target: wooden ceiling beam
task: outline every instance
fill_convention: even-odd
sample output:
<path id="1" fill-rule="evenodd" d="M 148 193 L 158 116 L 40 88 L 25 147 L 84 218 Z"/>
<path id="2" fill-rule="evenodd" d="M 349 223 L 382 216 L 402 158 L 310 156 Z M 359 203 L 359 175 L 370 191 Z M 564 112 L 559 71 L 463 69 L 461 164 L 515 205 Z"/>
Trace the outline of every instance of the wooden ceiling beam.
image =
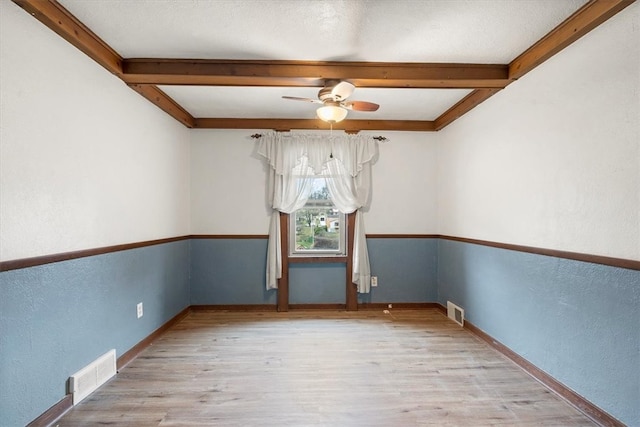
<path id="1" fill-rule="evenodd" d="M 233 86 L 310 86 L 323 87 L 325 79 L 346 79 L 358 87 L 395 88 L 504 88 L 508 83 L 508 65 L 420 63 L 345 62 L 311 61 L 218 60 L 175 59 L 124 59 L 123 64 L 124 80 L 128 83 L 167 85 L 210 85 Z"/>
<path id="2" fill-rule="evenodd" d="M 318 119 L 249 119 L 227 118 L 195 118 L 195 128 L 208 129 L 271 129 L 279 131 L 300 130 L 328 130 L 331 128 L 329 124 Z M 347 120 L 333 124 L 333 129 L 354 132 L 365 130 L 398 131 L 435 131 L 435 125 L 433 121 L 391 120 Z"/>
<path id="3" fill-rule="evenodd" d="M 435 130 L 438 131 L 451 123 L 490 97 L 500 91 L 500 89 L 476 89 L 446 111 L 435 120 Z"/>
<path id="4" fill-rule="evenodd" d="M 55 32 L 102 66 L 110 72 L 120 77 L 122 74 L 122 57 L 60 4 L 54 0 L 12 0 L 19 6 L 46 26 Z"/>
<path id="5" fill-rule="evenodd" d="M 55 32 L 111 73 L 122 79 L 122 68 L 123 60 L 121 56 L 60 4 L 54 0 L 12 0 L 19 6 L 46 26 Z M 133 89 L 186 126 L 190 128 L 194 126 L 194 118 L 171 98 L 155 86 L 151 85 L 128 85 Z"/>
<path id="6" fill-rule="evenodd" d="M 171 116 L 189 128 L 195 128 L 195 118 L 183 108 L 165 93 L 154 85 L 128 85 L 130 87 Z"/>
<path id="7" fill-rule="evenodd" d="M 556 54 L 634 2 L 636 0 L 591 0 L 509 64 L 509 82 L 513 82 Z M 440 130 L 468 112 L 500 90 L 478 88 L 472 92 L 445 112 L 435 120 L 435 130 Z"/>
<path id="8" fill-rule="evenodd" d="M 509 65 L 509 80 L 518 79 L 598 26 L 628 6 L 635 2 L 635 0 L 591 0 L 536 43 L 512 61 Z"/>
<path id="9" fill-rule="evenodd" d="M 358 87 L 395 88 L 472 88 L 472 92 L 433 121 L 389 120 L 346 120 L 333 126 L 337 129 L 354 132 L 361 130 L 434 131 L 443 128 L 509 84 L 527 73 L 634 2 L 636 0 L 591 0 L 557 27 L 507 65 L 473 64 L 293 61 L 148 59 L 124 59 L 87 27 L 55 0 L 12 0 L 19 6 L 112 73 L 119 77 L 133 89 L 186 126 L 192 128 L 275 129 L 279 130 L 300 129 L 327 129 L 326 123 L 316 119 L 267 119 L 195 118 L 155 85 L 290 86 L 323 86 L 325 79 L 347 79 Z"/>

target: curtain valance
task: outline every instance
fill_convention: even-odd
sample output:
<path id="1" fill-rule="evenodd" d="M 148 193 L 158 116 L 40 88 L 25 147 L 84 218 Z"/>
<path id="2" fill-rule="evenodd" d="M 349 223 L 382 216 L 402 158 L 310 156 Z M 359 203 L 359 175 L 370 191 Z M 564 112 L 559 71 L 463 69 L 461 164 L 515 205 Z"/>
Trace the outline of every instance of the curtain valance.
<path id="1" fill-rule="evenodd" d="M 341 135 L 329 137 L 320 135 L 290 134 L 278 133 L 263 135 L 258 142 L 258 154 L 266 158 L 276 174 L 281 175 L 288 173 L 301 163 L 303 157 L 307 157 L 308 165 L 315 174 L 321 174 L 330 160 L 337 159 L 343 164 L 346 174 L 355 177 L 362 171 L 364 164 L 375 160 L 378 152 L 377 142 L 372 138 L 359 135 Z"/>

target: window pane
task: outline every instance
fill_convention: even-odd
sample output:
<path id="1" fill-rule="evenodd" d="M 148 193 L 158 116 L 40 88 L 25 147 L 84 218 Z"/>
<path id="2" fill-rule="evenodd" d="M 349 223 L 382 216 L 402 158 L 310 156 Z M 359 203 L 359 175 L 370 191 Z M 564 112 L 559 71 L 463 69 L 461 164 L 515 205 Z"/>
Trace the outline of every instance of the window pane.
<path id="1" fill-rule="evenodd" d="M 340 214 L 330 206 L 307 206 L 295 212 L 296 235 L 295 244 L 295 250 L 331 250 L 336 251 L 340 250 L 341 226 Z"/>
<path id="2" fill-rule="evenodd" d="M 326 182 L 324 178 L 316 178 L 313 180 L 312 189 L 309 198 L 311 202 L 315 201 L 320 200 L 328 201 L 328 205 L 333 205 L 330 201 L 328 188 L 327 187 Z"/>
<path id="3" fill-rule="evenodd" d="M 325 255 L 340 255 L 345 253 L 344 215 L 337 210 L 330 199 L 328 190 L 324 177 L 313 178 L 311 193 L 305 206 L 293 213 L 290 218 L 291 254 Z"/>

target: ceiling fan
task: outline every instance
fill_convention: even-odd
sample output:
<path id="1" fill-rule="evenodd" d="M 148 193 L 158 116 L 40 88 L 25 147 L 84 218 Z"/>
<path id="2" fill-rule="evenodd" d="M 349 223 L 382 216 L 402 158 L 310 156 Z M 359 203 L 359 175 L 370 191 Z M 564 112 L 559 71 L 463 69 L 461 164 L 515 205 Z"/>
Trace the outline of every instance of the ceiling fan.
<path id="1" fill-rule="evenodd" d="M 368 111 L 370 112 L 378 110 L 379 105 L 371 102 L 363 101 L 347 101 L 347 98 L 351 96 L 355 89 L 354 85 L 346 81 L 332 80 L 327 80 L 324 87 L 318 93 L 318 99 L 284 96 L 281 98 L 292 100 L 310 102 L 324 105 L 316 110 L 317 114 L 321 120 L 331 123 L 336 123 L 342 121 L 347 116 L 348 110 L 363 111 Z"/>

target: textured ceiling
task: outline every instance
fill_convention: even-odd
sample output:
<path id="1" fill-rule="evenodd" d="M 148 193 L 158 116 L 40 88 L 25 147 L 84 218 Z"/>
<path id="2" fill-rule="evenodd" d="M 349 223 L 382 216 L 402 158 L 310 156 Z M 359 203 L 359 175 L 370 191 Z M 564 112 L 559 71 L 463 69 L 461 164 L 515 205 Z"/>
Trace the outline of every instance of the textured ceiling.
<path id="1" fill-rule="evenodd" d="M 160 88 L 196 117 L 245 117 L 278 118 L 283 117 L 303 119 L 313 117 L 319 105 L 310 103 L 296 102 L 282 99 L 281 95 L 311 98 L 316 98 L 319 88 L 292 87 L 288 88 L 278 87 L 170 86 L 160 86 Z M 471 91 L 466 89 L 425 89 L 419 90 L 395 89 L 358 88 L 351 98 L 370 101 L 382 105 L 377 112 L 363 112 L 353 111 L 349 112 L 349 118 L 355 119 L 418 120 L 433 120 L 440 114 Z"/>
<path id="2" fill-rule="evenodd" d="M 158 0 L 58 0 L 61 4 L 124 58 L 177 58 L 394 62 L 507 64 L 585 4 L 587 0 L 367 0 Z M 159 87 L 195 117 L 270 118 L 315 118 L 314 104 L 281 100 L 282 95 L 316 98 L 318 87 L 164 86 Z M 383 120 L 433 120 L 471 91 L 466 89 L 395 89 L 358 87 L 351 99 L 371 101 L 382 105 L 376 113 L 349 112 L 349 118 Z"/>
<path id="3" fill-rule="evenodd" d="M 175 58 L 247 59 L 408 62 L 508 63 L 560 23 L 587 1 L 581 0 L 290 0 L 179 0 L 175 1 L 149 0 L 63 0 L 59 2 L 125 58 L 169 57 Z"/>

